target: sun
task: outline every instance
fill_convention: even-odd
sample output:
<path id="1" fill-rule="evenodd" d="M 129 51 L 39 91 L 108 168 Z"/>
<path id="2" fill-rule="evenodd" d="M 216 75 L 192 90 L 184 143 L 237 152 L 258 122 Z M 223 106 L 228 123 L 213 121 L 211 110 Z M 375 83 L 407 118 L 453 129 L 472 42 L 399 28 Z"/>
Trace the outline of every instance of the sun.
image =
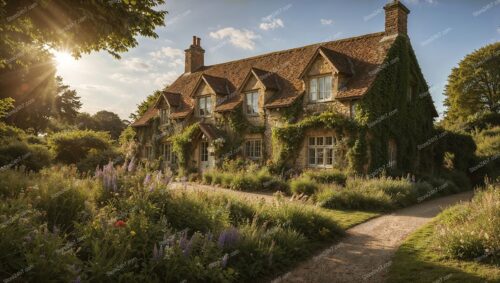
<path id="1" fill-rule="evenodd" d="M 63 69 L 67 68 L 74 67 L 76 63 L 76 59 L 73 58 L 70 53 L 69 53 L 65 51 L 54 51 L 51 53 L 53 53 L 56 64 L 59 69 Z"/>

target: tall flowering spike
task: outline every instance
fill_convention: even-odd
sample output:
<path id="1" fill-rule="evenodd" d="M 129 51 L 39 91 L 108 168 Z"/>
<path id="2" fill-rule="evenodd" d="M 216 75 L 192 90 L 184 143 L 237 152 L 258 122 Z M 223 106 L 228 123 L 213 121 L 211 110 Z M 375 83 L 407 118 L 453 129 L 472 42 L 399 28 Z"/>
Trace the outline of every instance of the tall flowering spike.
<path id="1" fill-rule="evenodd" d="M 134 172 L 136 168 L 135 156 L 133 156 L 132 159 L 131 159 L 127 169 L 128 169 L 128 172 Z"/>
<path id="2" fill-rule="evenodd" d="M 149 184 L 151 180 L 151 174 L 149 173 L 148 172 L 144 180 L 143 185 L 145 186 Z"/>
<path id="3" fill-rule="evenodd" d="M 221 267 L 224 268 L 227 266 L 228 258 L 229 260 L 229 255 L 226 253 L 223 257 L 221 261 Z"/>
<path id="4" fill-rule="evenodd" d="M 156 244 L 155 242 L 153 249 L 153 258 L 154 260 L 158 260 L 159 258 L 159 252 Z"/>

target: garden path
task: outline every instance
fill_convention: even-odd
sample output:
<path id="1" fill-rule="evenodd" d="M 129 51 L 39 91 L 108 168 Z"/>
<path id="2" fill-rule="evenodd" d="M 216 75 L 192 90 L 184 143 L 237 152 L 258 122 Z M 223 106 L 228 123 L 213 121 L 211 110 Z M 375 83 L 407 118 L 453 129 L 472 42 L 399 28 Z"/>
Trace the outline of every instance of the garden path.
<path id="1" fill-rule="evenodd" d="M 473 192 L 466 192 L 424 202 L 371 220 L 347 230 L 346 237 L 338 243 L 330 247 L 311 259 L 301 264 L 290 272 L 272 281 L 274 283 L 285 282 L 383 282 L 391 262 L 392 257 L 404 240 L 409 234 L 428 222 L 444 208 L 462 201 L 467 201 L 472 198 Z"/>

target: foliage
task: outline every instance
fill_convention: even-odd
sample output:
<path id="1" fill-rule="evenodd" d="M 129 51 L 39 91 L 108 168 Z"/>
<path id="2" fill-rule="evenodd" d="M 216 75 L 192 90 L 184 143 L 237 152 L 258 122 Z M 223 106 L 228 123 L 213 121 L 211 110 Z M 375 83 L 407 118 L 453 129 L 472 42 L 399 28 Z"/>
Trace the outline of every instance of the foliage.
<path id="1" fill-rule="evenodd" d="M 473 138 L 477 146 L 476 154 L 481 157 L 492 156 L 500 152 L 500 125 L 492 128 L 481 131 L 477 131 L 473 132 Z"/>
<path id="2" fill-rule="evenodd" d="M 339 170 L 333 169 L 325 169 L 323 170 L 308 170 L 303 173 L 303 175 L 318 183 L 323 184 L 334 184 L 345 185 L 347 179 L 347 175 L 343 172 Z"/>
<path id="3" fill-rule="evenodd" d="M 135 120 L 136 120 L 143 116 L 146 111 L 155 103 L 162 94 L 162 91 L 158 90 L 157 90 L 153 92 L 153 94 L 148 95 L 145 100 L 144 99 L 141 103 L 137 105 L 137 110 L 133 113 L 130 114 L 130 119 Z"/>
<path id="4" fill-rule="evenodd" d="M 139 168 L 132 174 L 125 167 L 115 167 L 111 164 L 98 171 L 95 178 L 79 176 L 75 168 L 66 167 L 45 169 L 38 173 L 27 174 L 19 171 L 7 170 L 0 173 L 0 214 L 2 229 L 0 236 L 0 252 L 11 255 L 0 266 L 0 271 L 6 278 L 33 264 L 33 272 L 22 273 L 21 280 L 91 281 L 152 282 L 189 280 L 199 282 L 250 282 L 270 276 L 289 268 L 313 253 L 319 247 L 339 238 L 343 232 L 332 213 L 311 206 L 284 201 L 268 204 L 250 201 L 218 193 L 190 192 L 167 189 L 168 180 L 158 172 L 152 173 Z M 116 190 L 109 190 L 107 199 L 100 196 L 107 190 L 109 180 L 116 182 Z"/>
<path id="5" fill-rule="evenodd" d="M 351 209 L 373 211 L 388 211 L 407 206 L 432 198 L 469 189 L 463 184 L 455 184 L 452 180 L 438 179 L 433 179 L 428 182 L 423 181 L 415 183 L 403 178 L 398 178 L 384 177 L 369 179 L 356 177 L 348 179 L 345 188 L 336 186 L 324 187 L 316 194 L 313 197 L 319 206 L 327 208 L 338 209 Z"/>
<path id="6" fill-rule="evenodd" d="M 500 270 L 497 266 L 487 263 L 484 258 L 480 258 L 476 261 L 456 260 L 442 255 L 440 251 L 436 246 L 436 242 L 437 232 L 435 228 L 440 222 L 439 215 L 436 220 L 431 222 L 415 232 L 411 234 L 399 248 L 392 259 L 386 282 L 390 283 L 409 282 L 447 282 L 460 283 L 464 282 L 473 283 L 496 282 L 500 281 Z M 414 276 L 418 273 L 418 279 Z"/>
<path id="7" fill-rule="evenodd" d="M 293 179 L 290 183 L 291 192 L 294 194 L 299 195 L 304 194 L 310 196 L 314 194 L 318 189 L 318 185 L 310 178 L 306 177 L 300 177 L 302 178 Z"/>
<path id="8" fill-rule="evenodd" d="M 341 135 L 354 132 L 357 128 L 356 123 L 343 115 L 333 112 L 324 112 L 319 115 L 309 116 L 297 123 L 288 125 L 278 128 L 274 128 L 272 136 L 274 144 L 279 147 L 278 151 L 276 154 L 277 159 L 276 164 L 284 165 L 288 162 L 292 161 L 296 156 L 304 138 L 306 130 L 317 128 L 331 129 L 336 131 Z"/>
<path id="9" fill-rule="evenodd" d="M 61 120 L 66 122 L 73 123 L 78 115 L 78 112 L 82 105 L 80 101 L 80 97 L 78 97 L 76 91 L 69 88 L 69 86 L 63 84 L 62 79 L 60 76 L 56 77 L 57 89 L 57 95 L 54 102 L 55 112 L 56 117 Z"/>
<path id="10" fill-rule="evenodd" d="M 288 193 L 289 187 L 286 182 L 272 175 L 266 167 L 263 167 L 259 169 L 253 168 L 234 170 L 212 170 L 204 173 L 202 178 L 205 184 L 216 185 L 220 185 L 229 189 L 245 191 L 280 191 Z"/>
<path id="11" fill-rule="evenodd" d="M 52 156 L 47 147 L 43 145 L 35 144 L 29 144 L 25 141 L 11 138 L 9 139 L 4 139 L 0 147 L 0 168 L 5 169 L 21 166 L 28 170 L 38 171 L 44 167 L 49 166 L 52 160 Z"/>
<path id="12" fill-rule="evenodd" d="M 176 156 L 179 165 L 182 170 L 187 171 L 190 154 L 190 149 L 192 140 L 195 134 L 199 133 L 199 123 L 195 123 L 185 128 L 179 133 L 169 138 L 172 143 L 173 147 L 172 149 Z"/>
<path id="13" fill-rule="evenodd" d="M 60 132 L 52 135 L 48 138 L 49 145 L 54 153 L 56 161 L 68 164 L 73 164 L 85 159 L 91 150 L 101 151 L 106 150 L 111 148 L 111 140 L 109 134 L 104 132 L 97 132 L 86 130 L 77 130 L 75 131 Z"/>
<path id="14" fill-rule="evenodd" d="M 500 97 L 500 72 L 498 67 L 500 64 L 500 43 L 496 42 L 488 45 L 466 56 L 452 72 L 448 79 L 448 83 L 445 90 L 445 94 L 446 98 L 444 103 L 448 107 L 445 116 L 445 124 L 453 124 L 461 121 L 465 121 L 478 113 L 491 113 L 500 114 L 500 109 L 499 105 Z"/>
<path id="15" fill-rule="evenodd" d="M 9 97 L 8 98 L 0 99 L 0 118 L 7 116 L 7 115 L 12 108 L 14 108 L 14 99 L 13 99 Z"/>
<path id="16" fill-rule="evenodd" d="M 497 184 L 489 184 L 485 190 L 477 192 L 473 199 L 470 203 L 461 204 L 448 209 L 440 216 L 440 220 L 437 226 L 437 239 L 443 253 L 453 258 L 473 260 L 479 258 L 484 258 L 484 261 L 490 261 L 500 266 L 500 255 L 497 253 L 500 249 L 500 186 Z"/>

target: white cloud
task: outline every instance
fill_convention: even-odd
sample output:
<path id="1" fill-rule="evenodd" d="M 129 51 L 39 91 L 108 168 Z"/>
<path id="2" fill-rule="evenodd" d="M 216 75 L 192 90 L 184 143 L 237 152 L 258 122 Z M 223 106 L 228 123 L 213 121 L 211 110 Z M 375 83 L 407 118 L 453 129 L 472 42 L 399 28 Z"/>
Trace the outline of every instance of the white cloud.
<path id="1" fill-rule="evenodd" d="M 333 24 L 333 20 L 329 19 L 320 19 L 321 24 L 324 25 L 329 25 Z"/>
<path id="2" fill-rule="evenodd" d="M 265 30 L 272 30 L 278 28 L 282 27 L 283 29 L 284 25 L 283 21 L 279 18 L 273 18 L 261 23 L 260 24 L 260 29 Z"/>
<path id="3" fill-rule="evenodd" d="M 423 2 L 430 4 L 434 4 L 438 2 L 435 0 L 406 0 L 404 1 L 410 4 L 419 4 Z"/>
<path id="4" fill-rule="evenodd" d="M 173 47 L 164 47 L 159 50 L 155 52 L 151 52 L 150 54 L 153 58 L 158 59 L 168 58 L 173 59 L 178 57 L 182 57 L 184 53 L 181 49 L 171 48 Z"/>
<path id="5" fill-rule="evenodd" d="M 225 27 L 227 28 L 220 29 L 214 32 L 210 32 L 210 37 L 217 39 L 223 39 L 228 38 L 230 43 L 237 47 L 244 49 L 252 50 L 255 48 L 255 44 L 254 39 L 260 38 L 260 36 L 252 31 L 245 29 L 241 30 L 231 27 Z"/>
<path id="6" fill-rule="evenodd" d="M 110 76 L 111 79 L 118 81 L 122 83 L 137 83 L 141 81 L 139 78 L 135 77 L 128 76 L 120 73 L 115 73 Z"/>
<path id="7" fill-rule="evenodd" d="M 150 77 L 153 84 L 159 87 L 164 87 L 169 84 L 173 82 L 180 75 L 176 72 L 174 71 L 170 71 L 166 73 L 154 73 L 150 74 Z"/>
<path id="8" fill-rule="evenodd" d="M 123 63 L 126 68 L 135 71 L 146 71 L 152 67 L 143 60 L 144 59 L 136 58 L 132 58 L 128 59 L 125 59 Z"/>

